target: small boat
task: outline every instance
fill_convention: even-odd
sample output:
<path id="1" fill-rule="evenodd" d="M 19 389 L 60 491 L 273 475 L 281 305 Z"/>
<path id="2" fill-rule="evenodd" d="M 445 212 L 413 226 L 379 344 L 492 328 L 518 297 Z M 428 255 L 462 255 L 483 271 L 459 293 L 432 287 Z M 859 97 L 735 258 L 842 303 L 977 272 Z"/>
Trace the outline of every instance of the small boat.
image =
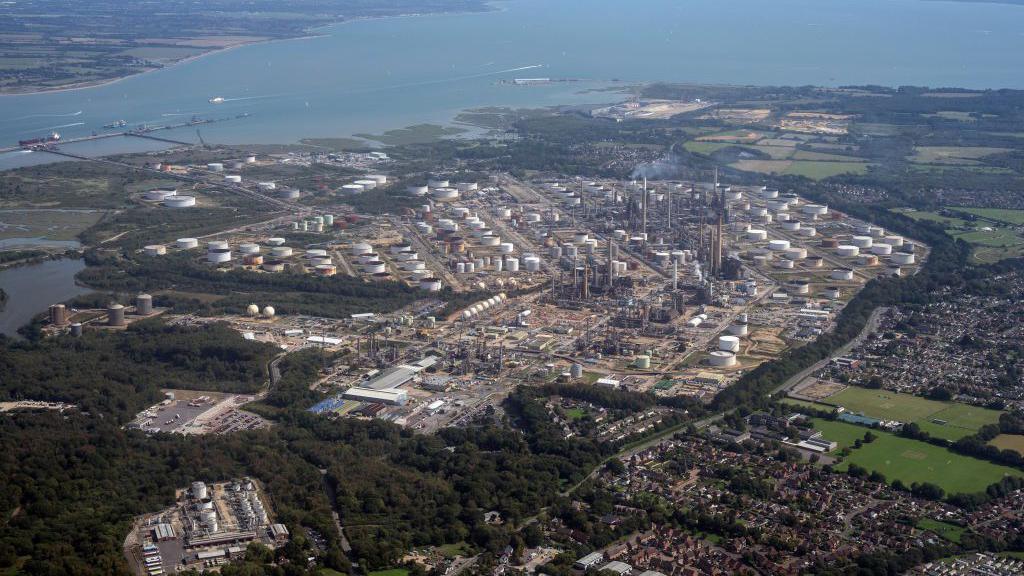
<path id="1" fill-rule="evenodd" d="M 110 123 L 103 126 L 103 128 L 107 129 L 111 129 L 125 127 L 128 122 L 122 119 L 115 122 Z"/>
<path id="2" fill-rule="evenodd" d="M 219 97 L 214 97 L 209 99 L 209 103 L 216 104 L 222 103 L 226 100 L 222 97 L 217 96 Z"/>

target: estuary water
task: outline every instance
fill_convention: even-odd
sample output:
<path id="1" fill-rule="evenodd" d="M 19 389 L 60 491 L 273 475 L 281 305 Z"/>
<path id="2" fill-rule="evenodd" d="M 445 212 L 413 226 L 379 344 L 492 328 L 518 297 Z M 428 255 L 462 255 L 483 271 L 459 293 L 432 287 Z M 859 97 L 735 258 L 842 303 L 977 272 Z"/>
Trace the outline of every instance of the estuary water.
<path id="1" fill-rule="evenodd" d="M 494 12 L 354 21 L 319 30 L 316 37 L 253 45 L 217 53 L 177 66 L 93 88 L 62 92 L 0 97 L 0 147 L 55 130 L 67 137 L 87 135 L 118 119 L 134 124 L 160 124 L 197 117 L 229 119 L 200 128 L 208 143 L 291 143 L 305 137 L 341 137 L 364 132 L 375 133 L 421 123 L 448 123 L 462 109 L 486 106 L 532 107 L 618 101 L 621 96 L 597 89 L 650 81 L 775 85 L 839 85 L 866 84 L 985 88 L 1024 88 L 1024 5 L 912 0 L 510 0 L 496 3 Z M 76 147 L 81 154 L 153 148 L 139 139 L 118 139 Z M 14 153 L 0 156 L 0 168 L 37 162 L 44 154 Z M 580 79 L 537 86 L 510 86 L 511 79 L 535 77 Z M 197 138 L 194 127 L 159 134 L 192 142 Z"/>
<path id="2" fill-rule="evenodd" d="M 17 330 L 38 314 L 45 312 L 51 304 L 58 303 L 93 291 L 88 288 L 75 284 L 74 276 L 85 267 L 84 261 L 80 259 L 55 259 L 39 263 L 0 270 L 0 286 L 7 294 L 8 298 L 5 306 L 0 312 L 0 333 L 10 336 L 17 336 Z"/>

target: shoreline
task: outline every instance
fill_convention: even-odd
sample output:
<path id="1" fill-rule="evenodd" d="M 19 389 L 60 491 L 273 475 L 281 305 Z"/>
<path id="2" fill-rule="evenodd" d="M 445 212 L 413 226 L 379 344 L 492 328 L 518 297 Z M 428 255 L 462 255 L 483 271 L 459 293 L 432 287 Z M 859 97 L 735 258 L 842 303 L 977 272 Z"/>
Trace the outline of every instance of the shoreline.
<path id="1" fill-rule="evenodd" d="M 130 79 L 166 70 L 217 54 L 244 47 L 278 42 L 308 40 L 328 36 L 324 33 L 314 33 L 314 31 L 361 21 L 378 20 L 393 18 L 399 18 L 467 14 L 479 14 L 498 9 L 493 6 L 491 2 L 485 2 L 489 10 L 473 11 L 449 11 L 443 12 L 399 14 L 388 16 L 368 16 L 354 17 L 320 25 L 306 29 L 307 34 L 299 36 L 272 38 L 243 42 L 210 50 L 169 63 L 162 67 L 145 70 L 118 77 L 101 80 L 73 83 L 63 86 L 44 89 L 30 88 L 26 91 L 4 92 L 0 90 L 0 99 L 13 97 L 34 96 L 91 89 L 112 85 Z"/>

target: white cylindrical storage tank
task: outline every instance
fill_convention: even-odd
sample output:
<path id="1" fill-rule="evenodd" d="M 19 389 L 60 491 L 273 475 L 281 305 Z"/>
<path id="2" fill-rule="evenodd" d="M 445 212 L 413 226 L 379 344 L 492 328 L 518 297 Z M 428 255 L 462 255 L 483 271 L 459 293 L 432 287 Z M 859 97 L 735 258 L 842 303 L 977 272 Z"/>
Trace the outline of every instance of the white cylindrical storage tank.
<path id="1" fill-rule="evenodd" d="M 427 278 L 420 279 L 420 288 L 427 291 L 434 292 L 440 291 L 442 286 L 441 281 L 436 278 L 431 277 Z"/>
<path id="2" fill-rule="evenodd" d="M 514 250 L 514 244 L 509 242 L 504 242 L 499 244 L 498 248 L 498 252 L 504 254 L 511 254 Z"/>
<path id="3" fill-rule="evenodd" d="M 176 240 L 176 244 L 179 249 L 192 249 L 198 247 L 198 239 L 194 238 L 181 238 Z"/>
<path id="4" fill-rule="evenodd" d="M 824 260 L 821 256 L 812 256 L 806 260 L 806 264 L 805 265 L 809 267 L 816 268 L 823 266 Z"/>
<path id="5" fill-rule="evenodd" d="M 746 336 L 748 333 L 748 324 L 745 322 L 741 322 L 737 321 L 730 325 L 728 329 L 729 333 L 734 336 L 740 337 L 741 336 Z"/>
<path id="6" fill-rule="evenodd" d="M 540 266 L 541 262 L 539 257 L 533 256 L 528 256 L 523 259 L 523 263 L 527 271 L 532 272 L 536 272 L 540 270 Z"/>
<path id="7" fill-rule="evenodd" d="M 433 179 L 428 179 L 428 186 L 431 188 L 445 188 L 449 187 L 450 183 L 448 179 L 435 178 Z"/>
<path id="8" fill-rule="evenodd" d="M 381 185 L 388 183 L 388 176 L 384 175 L 375 174 L 365 175 L 365 179 L 374 181 L 376 184 Z"/>
<path id="9" fill-rule="evenodd" d="M 401 263 L 401 268 L 406 271 L 413 272 L 425 269 L 425 264 L 423 261 L 415 260 L 412 260 Z"/>
<path id="10" fill-rule="evenodd" d="M 461 274 L 465 273 L 466 272 L 465 268 L 466 264 L 462 262 L 458 262 L 457 264 L 456 262 L 456 273 Z"/>
<path id="11" fill-rule="evenodd" d="M 909 265 L 915 263 L 915 255 L 912 253 L 900 252 L 896 252 L 891 255 L 891 263 L 899 265 Z"/>
<path id="12" fill-rule="evenodd" d="M 176 196 L 171 196 L 163 200 L 163 205 L 169 208 L 184 208 L 196 206 L 196 199 L 194 196 L 180 195 L 174 195 Z"/>
<path id="13" fill-rule="evenodd" d="M 774 215 L 776 221 L 781 223 L 782 222 L 788 222 L 792 219 L 789 213 L 783 212 L 779 212 Z"/>
<path id="14" fill-rule="evenodd" d="M 315 267 L 316 273 L 321 276 L 332 276 L 336 275 L 337 271 L 337 267 L 329 263 L 323 264 L 317 264 Z"/>
<path id="15" fill-rule="evenodd" d="M 453 201 L 459 199 L 459 192 L 453 188 L 437 188 L 431 194 L 434 199 L 438 201 L 445 202 Z"/>
<path id="16" fill-rule="evenodd" d="M 806 248 L 800 247 L 796 247 L 788 249 L 784 253 L 784 257 L 793 260 L 804 260 L 807 256 L 807 252 Z"/>
<path id="17" fill-rule="evenodd" d="M 410 195 L 419 197 L 426 196 L 429 192 L 429 188 L 426 186 L 412 185 L 405 188 Z"/>
<path id="18" fill-rule="evenodd" d="M 480 246 L 493 247 L 500 245 L 502 239 L 498 236 L 492 235 L 485 235 L 480 238 Z"/>
<path id="19" fill-rule="evenodd" d="M 207 249 L 211 251 L 214 250 L 221 250 L 229 248 L 229 242 L 222 240 L 216 240 L 207 242 Z"/>
<path id="20" fill-rule="evenodd" d="M 363 265 L 365 272 L 369 274 L 375 274 L 387 271 L 386 270 L 386 266 L 384 262 L 377 260 L 379 261 L 375 261 L 369 262 Z"/>
<path id="21" fill-rule="evenodd" d="M 871 248 L 871 252 L 876 255 L 890 255 L 892 252 L 892 246 L 888 244 L 874 244 Z"/>
<path id="22" fill-rule="evenodd" d="M 210 263 L 225 263 L 230 261 L 232 257 L 231 251 L 226 249 L 219 249 L 215 250 L 212 250 L 207 253 L 207 258 Z"/>
<path id="23" fill-rule="evenodd" d="M 283 246 L 276 246 L 271 248 L 271 256 L 278 258 L 285 258 L 293 256 L 293 250 L 291 247 Z"/>
<path id="24" fill-rule="evenodd" d="M 400 244 L 393 245 L 389 247 L 389 252 L 393 255 L 397 255 L 403 253 L 412 252 L 412 245 L 407 243 L 398 243 Z"/>
<path id="25" fill-rule="evenodd" d="M 790 249 L 791 245 L 790 241 L 786 240 L 771 240 L 769 243 L 769 249 L 772 251 L 782 251 Z"/>
<path id="26" fill-rule="evenodd" d="M 904 244 L 904 237 L 897 235 L 887 235 L 884 239 L 886 243 L 896 248 L 902 247 Z"/>
<path id="27" fill-rule="evenodd" d="M 815 204 L 808 204 L 802 207 L 802 212 L 809 215 L 820 216 L 826 215 L 828 213 L 828 209 L 827 205 Z"/>
<path id="28" fill-rule="evenodd" d="M 573 239 L 574 243 L 579 244 L 585 243 L 589 238 L 589 234 L 586 232 L 576 232 Z"/>
<path id="29" fill-rule="evenodd" d="M 846 268 L 842 268 L 840 269 L 834 269 L 831 273 L 830 277 L 836 280 L 851 281 L 854 277 L 854 270 Z"/>
<path id="30" fill-rule="evenodd" d="M 717 367 L 733 367 L 736 363 L 736 357 L 733 352 L 722 350 L 715 350 L 710 353 L 708 360 L 710 365 Z"/>
<path id="31" fill-rule="evenodd" d="M 476 269 L 475 262 L 468 262 L 466 263 L 465 264 L 465 272 L 468 273 L 475 273 Z"/>
<path id="32" fill-rule="evenodd" d="M 176 195 L 177 191 L 173 189 L 158 189 L 156 190 L 150 190 L 143 195 L 146 200 L 160 202 Z"/>
<path id="33" fill-rule="evenodd" d="M 853 257 L 857 256 L 860 252 L 859 247 L 852 245 L 840 245 L 836 248 L 836 252 L 839 256 L 846 257 Z"/>
<path id="34" fill-rule="evenodd" d="M 829 299 L 838 299 L 840 295 L 840 289 L 835 286 L 828 286 L 823 289 L 822 293 L 822 297 Z"/>
<path id="35" fill-rule="evenodd" d="M 273 318 L 276 314 L 276 310 L 271 306 L 265 306 L 262 311 L 262 315 L 267 318 Z"/>
<path id="36" fill-rule="evenodd" d="M 380 259 L 379 255 L 375 253 L 371 252 L 370 253 L 362 254 L 356 258 L 359 264 L 364 264 L 376 261 Z"/>
<path id="37" fill-rule="evenodd" d="M 740 348 L 740 342 L 739 337 L 732 335 L 719 336 L 718 342 L 719 350 L 734 352 L 738 352 Z"/>
<path id="38" fill-rule="evenodd" d="M 328 254 L 327 250 L 323 249 L 311 249 L 306 251 L 305 256 L 308 258 L 317 258 L 326 257 Z"/>
<path id="39" fill-rule="evenodd" d="M 268 181 L 258 182 L 257 187 L 260 191 L 265 192 L 276 190 L 276 183 Z"/>
<path id="40" fill-rule="evenodd" d="M 808 226 L 804 226 L 799 231 L 800 235 L 804 237 L 815 237 L 817 232 L 815 227 Z"/>
<path id="41" fill-rule="evenodd" d="M 506 262 L 506 269 L 510 272 L 518 272 L 520 263 L 518 258 L 508 257 L 505 262 Z"/>
<path id="42" fill-rule="evenodd" d="M 765 203 L 769 211 L 776 212 L 780 212 L 788 210 L 789 204 L 784 200 L 772 200 Z"/>
<path id="43" fill-rule="evenodd" d="M 782 230 L 793 232 L 799 231 L 801 227 L 801 222 L 793 220 L 791 221 L 785 221 L 781 223 Z"/>
<path id="44" fill-rule="evenodd" d="M 638 355 L 635 360 L 635 364 L 636 368 L 642 370 L 646 370 L 650 369 L 651 363 L 651 357 L 648 355 Z"/>
<path id="45" fill-rule="evenodd" d="M 763 189 L 761 193 L 761 197 L 765 200 L 778 198 L 780 192 L 776 189 Z"/>
<path id="46" fill-rule="evenodd" d="M 147 245 L 144 249 L 144 253 L 148 256 L 157 256 L 166 254 L 166 247 L 163 245 Z"/>
<path id="47" fill-rule="evenodd" d="M 351 250 L 352 255 L 357 256 L 368 254 L 372 252 L 372 247 L 369 243 L 360 242 L 352 245 Z"/>
<path id="48" fill-rule="evenodd" d="M 309 264 L 314 267 L 322 265 L 326 265 L 333 264 L 332 258 L 324 256 L 325 257 L 314 257 L 309 259 Z"/>
<path id="49" fill-rule="evenodd" d="M 789 293 L 801 295 L 809 293 L 809 283 L 806 281 L 799 280 L 795 281 L 787 282 L 786 286 Z"/>
<path id="50" fill-rule="evenodd" d="M 208 171 L 215 172 L 224 172 L 224 164 L 220 162 L 213 162 L 211 163 L 207 163 L 206 167 Z"/>
<path id="51" fill-rule="evenodd" d="M 753 206 L 748 210 L 748 214 L 752 217 L 758 218 L 762 218 L 768 215 L 768 210 L 763 207 L 759 207 Z"/>
<path id="52" fill-rule="evenodd" d="M 367 179 L 360 179 L 355 181 L 352 183 L 363 186 L 364 190 L 371 190 L 377 188 L 377 182 L 373 180 Z"/>
<path id="53" fill-rule="evenodd" d="M 279 237 L 273 237 L 267 239 L 264 243 L 270 246 L 281 246 L 286 243 L 286 239 Z"/>
<path id="54" fill-rule="evenodd" d="M 853 236 L 850 244 L 859 248 L 868 248 L 872 247 L 873 243 L 873 238 L 870 236 L 863 236 L 859 235 L 857 236 Z"/>
<path id="55" fill-rule="evenodd" d="M 868 230 L 868 234 L 874 238 L 880 238 L 884 237 L 885 233 L 884 228 L 876 226 L 869 226 Z"/>
<path id="56" fill-rule="evenodd" d="M 475 182 L 462 182 L 460 183 L 456 183 L 456 189 L 460 192 L 466 192 L 475 191 L 479 189 L 479 185 Z"/>
<path id="57" fill-rule="evenodd" d="M 737 201 L 741 200 L 742 196 L 741 191 L 728 189 L 724 194 L 725 200 L 730 202 Z"/>
<path id="58" fill-rule="evenodd" d="M 239 175 L 226 175 L 224 178 L 224 182 L 232 184 L 240 184 L 242 181 L 242 177 Z"/>
<path id="59" fill-rule="evenodd" d="M 786 269 L 794 269 L 795 265 L 794 261 L 789 259 L 781 259 L 776 264 L 779 268 Z"/>
<path id="60" fill-rule="evenodd" d="M 244 161 L 247 164 L 252 164 L 256 163 L 256 156 L 254 155 L 247 155 Z"/>
<path id="61" fill-rule="evenodd" d="M 767 231 L 760 229 L 750 229 L 746 232 L 748 240 L 757 241 L 763 241 L 767 239 Z"/>
<path id="62" fill-rule="evenodd" d="M 259 245 L 254 243 L 243 243 L 238 246 L 238 252 L 244 255 L 259 254 L 261 249 Z"/>
<path id="63" fill-rule="evenodd" d="M 193 498 L 200 501 L 208 499 L 208 494 L 206 484 L 200 481 L 196 481 L 191 484 L 191 489 L 190 491 Z"/>
<path id="64" fill-rule="evenodd" d="M 366 190 L 362 185 L 354 184 L 346 184 L 341 186 L 341 192 L 347 195 L 357 195 L 362 193 Z"/>

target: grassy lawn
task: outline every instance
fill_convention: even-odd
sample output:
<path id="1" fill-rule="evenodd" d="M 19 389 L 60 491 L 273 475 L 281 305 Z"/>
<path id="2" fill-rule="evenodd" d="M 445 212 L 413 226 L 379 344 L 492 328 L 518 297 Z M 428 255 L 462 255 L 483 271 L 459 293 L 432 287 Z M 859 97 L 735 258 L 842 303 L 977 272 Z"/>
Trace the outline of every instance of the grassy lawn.
<path id="1" fill-rule="evenodd" d="M 855 450 L 841 463 L 836 465 L 836 470 L 843 471 L 852 463 L 857 464 L 870 471 L 877 471 L 885 475 L 889 482 L 899 479 L 908 486 L 914 483 L 930 482 L 941 487 L 948 493 L 975 493 L 983 491 L 990 485 L 1009 475 L 1022 476 L 1021 472 L 1011 468 L 956 454 L 946 449 L 923 442 L 904 438 L 880 431 L 871 431 L 878 437 L 875 441 Z M 822 431 L 824 438 L 837 441 L 842 447 L 850 446 L 855 439 L 862 438 L 867 429 L 856 425 L 815 419 L 814 427 Z"/>
<path id="2" fill-rule="evenodd" d="M 935 437 L 954 440 L 976 433 L 982 426 L 998 422 L 1000 412 L 958 403 L 937 401 L 906 394 L 861 388 L 852 386 L 826 399 L 831 404 L 840 405 L 853 412 L 858 412 L 877 419 L 917 423 L 922 429 Z"/>
<path id="3" fill-rule="evenodd" d="M 945 539 L 958 544 L 961 542 L 961 537 L 966 530 L 962 527 L 944 522 L 928 518 L 922 518 L 916 525 L 917 528 L 930 531 L 940 536 Z"/>
<path id="4" fill-rule="evenodd" d="M 1023 455 L 1024 455 L 1024 435 L 1006 434 L 1000 434 L 990 441 L 989 444 L 1003 450 L 1013 450 Z"/>
<path id="5" fill-rule="evenodd" d="M 346 576 L 346 575 L 333 569 L 327 568 L 320 568 L 318 572 L 318 576 Z"/>
<path id="6" fill-rule="evenodd" d="M 566 411 L 566 417 L 572 420 L 577 420 L 581 419 L 585 417 L 586 413 L 583 409 L 579 408 L 573 408 Z"/>
<path id="7" fill-rule="evenodd" d="M 453 558 L 457 556 L 467 557 L 471 552 L 470 547 L 464 542 L 458 542 L 460 543 L 442 545 L 435 548 L 438 553 L 447 558 Z M 394 575 L 397 576 L 405 576 L 404 575 Z"/>

